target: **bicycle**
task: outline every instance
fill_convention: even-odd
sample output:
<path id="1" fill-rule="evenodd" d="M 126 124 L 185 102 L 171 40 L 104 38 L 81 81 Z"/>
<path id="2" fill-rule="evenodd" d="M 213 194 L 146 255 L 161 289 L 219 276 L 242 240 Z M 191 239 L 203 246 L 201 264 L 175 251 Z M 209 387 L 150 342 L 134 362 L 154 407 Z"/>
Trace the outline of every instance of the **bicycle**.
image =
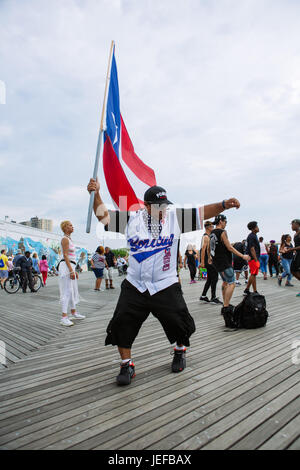
<path id="1" fill-rule="evenodd" d="M 11 271 L 10 270 L 8 279 L 5 280 L 4 287 L 5 291 L 9 294 L 13 294 L 19 291 L 19 290 L 22 286 L 22 282 L 20 274 L 21 269 L 17 267 Z M 41 277 L 39 274 L 35 273 L 32 275 L 34 290 L 36 292 L 43 286 L 43 282 Z"/>

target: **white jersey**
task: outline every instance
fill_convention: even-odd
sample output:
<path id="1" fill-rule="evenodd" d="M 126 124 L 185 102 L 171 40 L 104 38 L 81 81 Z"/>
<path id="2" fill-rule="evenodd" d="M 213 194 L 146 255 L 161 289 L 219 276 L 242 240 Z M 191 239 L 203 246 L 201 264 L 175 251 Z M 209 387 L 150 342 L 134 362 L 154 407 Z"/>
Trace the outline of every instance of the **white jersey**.
<path id="1" fill-rule="evenodd" d="M 153 238 L 149 232 L 143 220 L 142 211 L 132 214 L 129 220 L 125 234 L 130 252 L 129 257 L 129 267 L 127 271 L 127 280 L 137 288 L 141 292 L 149 291 L 150 296 L 170 286 L 178 281 L 177 274 L 177 264 L 178 244 L 180 236 L 180 230 L 175 211 L 169 210 L 167 214 L 165 222 L 162 226 L 162 231 L 158 237 Z"/>
<path id="2" fill-rule="evenodd" d="M 164 220 L 161 225 L 161 232 L 156 228 L 151 228 L 150 232 L 145 221 L 145 211 L 129 212 L 109 211 L 110 215 L 110 222 L 104 230 L 124 233 L 127 241 L 127 245 L 129 249 L 129 255 L 127 275 L 127 280 L 141 292 L 149 291 L 151 296 L 177 282 L 178 282 L 177 271 L 177 262 L 180 234 L 201 229 L 203 222 L 203 207 L 189 209 L 177 208 L 169 206 Z"/>

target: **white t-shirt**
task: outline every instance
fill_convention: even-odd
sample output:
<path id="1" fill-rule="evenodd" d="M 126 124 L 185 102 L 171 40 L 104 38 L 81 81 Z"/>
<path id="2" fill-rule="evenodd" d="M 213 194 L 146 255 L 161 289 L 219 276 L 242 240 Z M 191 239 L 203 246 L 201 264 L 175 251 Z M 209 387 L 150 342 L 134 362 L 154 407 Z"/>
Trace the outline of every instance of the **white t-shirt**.
<path id="1" fill-rule="evenodd" d="M 261 242 L 259 243 L 260 247 L 260 255 L 264 255 L 268 253 L 267 252 L 266 248 L 265 243 Z"/>

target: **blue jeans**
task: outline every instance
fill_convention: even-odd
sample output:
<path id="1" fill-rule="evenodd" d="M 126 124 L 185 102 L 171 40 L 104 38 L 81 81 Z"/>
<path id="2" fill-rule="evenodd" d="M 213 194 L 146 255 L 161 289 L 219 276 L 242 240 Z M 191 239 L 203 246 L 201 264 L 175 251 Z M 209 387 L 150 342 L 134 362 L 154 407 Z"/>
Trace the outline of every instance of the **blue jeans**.
<path id="1" fill-rule="evenodd" d="M 266 254 L 262 254 L 264 255 L 260 255 L 260 267 L 261 271 L 263 274 L 267 274 L 267 268 L 268 260 L 269 256 Z"/>
<path id="2" fill-rule="evenodd" d="M 292 259 L 288 259 L 282 258 L 281 260 L 282 266 L 284 271 L 281 277 L 283 278 L 287 276 L 287 280 L 290 281 L 291 281 L 292 277 L 290 267 L 291 267 Z"/>
<path id="3" fill-rule="evenodd" d="M 225 271 L 219 272 L 219 273 L 223 281 L 227 283 L 228 284 L 234 284 L 235 282 L 235 276 L 234 272 L 233 267 L 229 267 L 224 270 Z"/>

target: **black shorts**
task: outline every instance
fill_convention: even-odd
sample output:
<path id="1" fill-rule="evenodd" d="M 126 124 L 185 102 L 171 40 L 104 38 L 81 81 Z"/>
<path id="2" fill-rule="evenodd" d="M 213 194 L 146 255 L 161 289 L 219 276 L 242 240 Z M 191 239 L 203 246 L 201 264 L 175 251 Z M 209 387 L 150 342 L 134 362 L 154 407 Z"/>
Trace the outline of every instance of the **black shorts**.
<path id="1" fill-rule="evenodd" d="M 239 257 L 237 258 L 234 257 L 233 260 L 233 268 L 235 272 L 242 272 L 248 270 L 248 264 L 246 261 Z"/>
<path id="2" fill-rule="evenodd" d="M 151 296 L 148 291 L 142 293 L 137 289 L 128 281 L 124 280 L 121 286 L 121 293 L 112 319 L 107 328 L 107 335 L 105 345 L 111 344 L 130 349 L 142 325 L 151 312 L 160 322 L 171 344 L 177 342 L 178 345 L 182 344 L 186 346 L 190 345 L 189 340 L 190 336 L 195 332 L 195 324 L 193 319 L 189 312 L 183 297 L 180 284 L 176 283 L 165 289 Z"/>

